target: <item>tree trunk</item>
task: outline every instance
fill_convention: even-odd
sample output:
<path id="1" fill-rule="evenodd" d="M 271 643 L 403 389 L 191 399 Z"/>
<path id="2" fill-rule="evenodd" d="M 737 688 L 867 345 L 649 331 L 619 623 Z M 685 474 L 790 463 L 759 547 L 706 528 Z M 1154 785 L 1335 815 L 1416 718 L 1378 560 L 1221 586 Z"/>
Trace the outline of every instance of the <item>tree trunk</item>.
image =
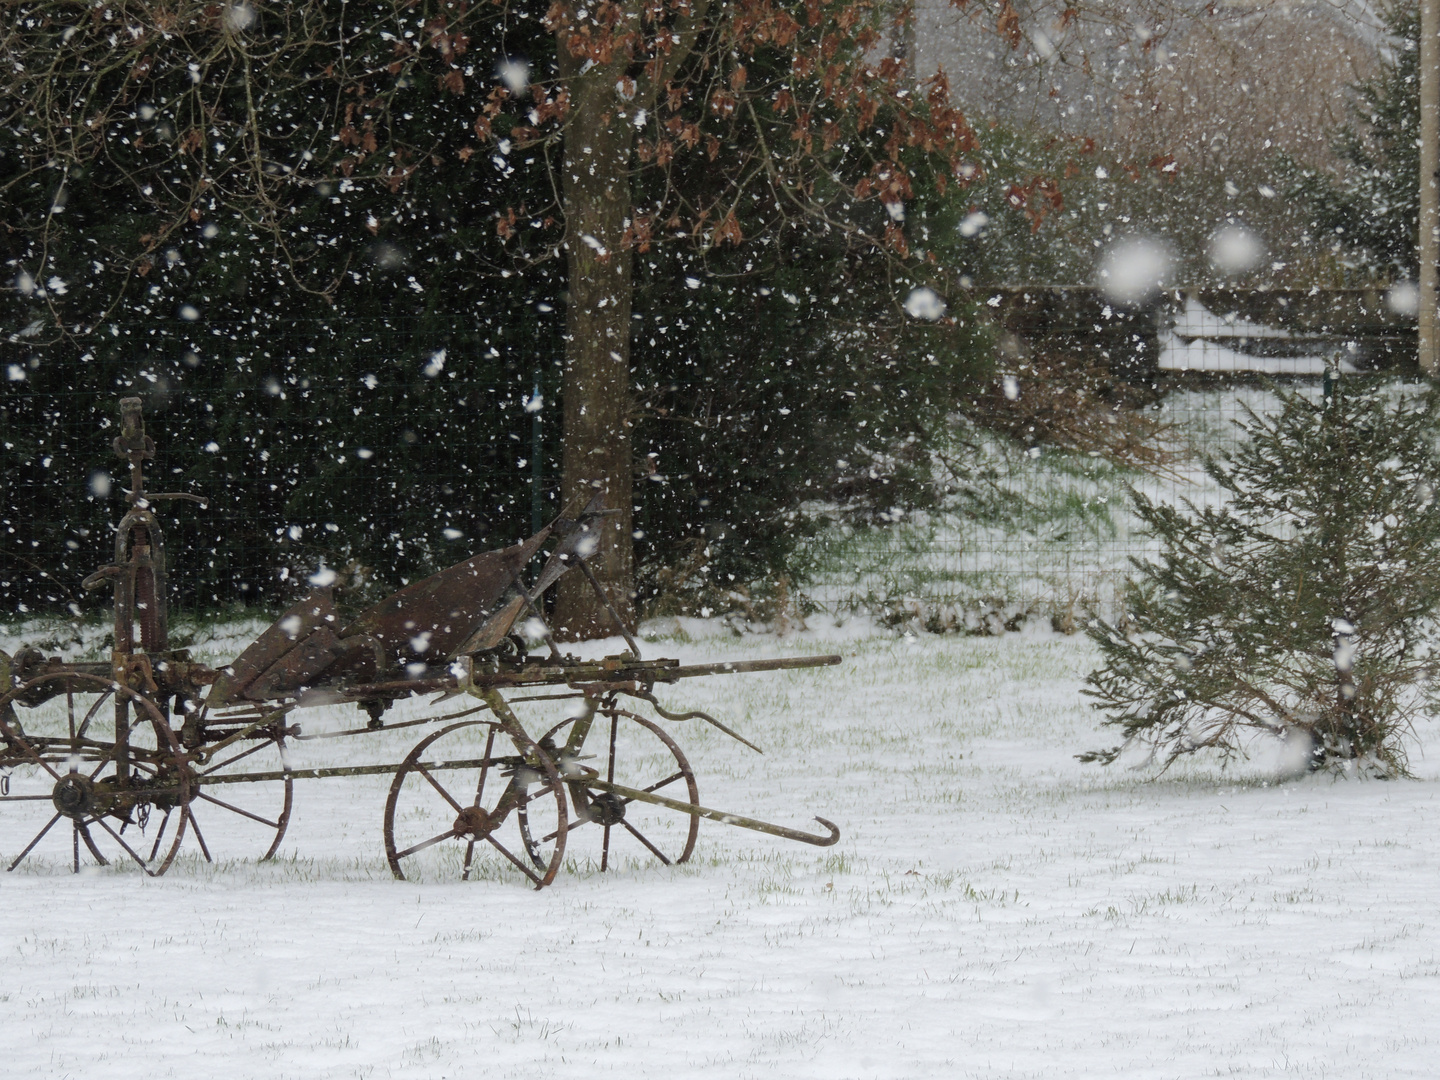
<path id="1" fill-rule="evenodd" d="M 588 562 L 628 629 L 634 628 L 632 423 L 629 360 L 633 257 L 624 237 L 632 214 L 630 170 L 634 131 L 629 105 L 617 92 L 617 80 L 625 71 L 622 64 L 596 64 L 580 75 L 581 60 L 569 54 L 564 36 L 560 42 L 560 72 L 571 93 L 571 112 L 565 143 L 562 177 L 566 230 L 568 289 L 563 405 L 562 504 L 601 491 L 607 508 L 619 512 L 604 519 L 599 548 Z M 561 579 L 553 622 L 561 640 L 580 640 L 617 634 L 615 623 L 583 574 L 571 573 Z"/>

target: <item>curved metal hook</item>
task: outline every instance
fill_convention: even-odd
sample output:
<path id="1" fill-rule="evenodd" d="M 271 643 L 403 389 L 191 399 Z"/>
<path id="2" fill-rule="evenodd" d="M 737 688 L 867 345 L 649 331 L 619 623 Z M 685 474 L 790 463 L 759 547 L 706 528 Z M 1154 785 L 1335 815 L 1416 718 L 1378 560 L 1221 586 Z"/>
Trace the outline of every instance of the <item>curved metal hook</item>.
<path id="1" fill-rule="evenodd" d="M 829 837 L 823 839 L 818 837 L 806 838 L 801 834 L 797 834 L 794 838 L 820 847 L 830 846 L 838 842 L 840 835 L 840 830 L 835 824 L 817 815 L 814 819 L 827 829 L 830 833 Z"/>

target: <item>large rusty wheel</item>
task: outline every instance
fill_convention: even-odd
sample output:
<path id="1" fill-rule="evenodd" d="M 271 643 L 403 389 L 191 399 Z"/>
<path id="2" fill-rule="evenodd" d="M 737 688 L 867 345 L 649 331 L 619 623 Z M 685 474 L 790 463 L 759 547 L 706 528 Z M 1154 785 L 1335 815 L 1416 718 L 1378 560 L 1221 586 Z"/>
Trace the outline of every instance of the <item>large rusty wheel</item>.
<path id="1" fill-rule="evenodd" d="M 493 721 L 467 721 L 448 726 L 418 742 L 396 772 L 386 802 L 383 842 L 395 878 L 500 877 L 517 871 L 538 889 L 552 882 L 562 862 L 567 830 L 567 809 L 562 781 L 551 757 L 523 733 L 512 732 Z"/>
<path id="2" fill-rule="evenodd" d="M 190 822 L 189 806 L 195 792 L 191 767 L 161 709 L 148 696 L 99 676 L 57 673 L 29 680 L 0 697 L 0 772 L 6 774 L 0 797 L 7 811 L 6 838 L 14 837 L 14 848 L 6 848 L 6 870 L 13 870 L 47 846 L 64 848 L 74 873 L 86 862 L 132 861 L 152 877 L 165 873 L 178 853 Z M 76 698 L 92 696 L 96 699 L 82 710 Z"/>
<path id="3" fill-rule="evenodd" d="M 595 717 L 579 762 L 595 770 L 598 779 L 698 805 L 698 786 L 689 762 L 675 741 L 659 725 L 630 711 L 605 708 Z M 590 822 L 600 828 L 600 871 L 605 871 L 622 858 L 641 863 L 655 858 L 665 865 L 685 863 L 693 852 L 699 828 L 699 817 L 590 788 L 587 807 L 572 806 L 571 832 Z M 541 740 L 543 746 L 564 747 L 574 722 L 573 718 L 551 728 Z M 573 803 L 580 799 L 574 788 L 584 788 L 584 781 L 571 781 Z"/>

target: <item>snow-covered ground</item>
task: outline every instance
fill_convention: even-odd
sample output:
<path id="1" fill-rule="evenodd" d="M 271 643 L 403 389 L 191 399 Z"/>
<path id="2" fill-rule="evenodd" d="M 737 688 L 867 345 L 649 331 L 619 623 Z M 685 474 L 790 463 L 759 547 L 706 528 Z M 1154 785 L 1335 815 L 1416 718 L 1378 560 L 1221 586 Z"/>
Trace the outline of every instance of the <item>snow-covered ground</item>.
<path id="1" fill-rule="evenodd" d="M 1432 1077 L 1440 1056 L 1440 923 L 1434 888 L 1440 853 L 1440 768 L 1421 752 L 1437 743 L 1433 724 L 1418 733 L 1415 781 L 1266 781 L 1262 758 L 1228 776 L 1206 763 L 1164 778 L 1078 765 L 1071 754 L 1109 742 L 1077 691 L 1096 654 L 1084 639 L 1037 634 L 896 637 L 855 622 L 787 637 L 732 638 L 688 623 L 689 636 L 654 642 L 655 652 L 694 661 L 838 651 L 841 667 L 695 680 L 660 692 L 664 703 L 709 709 L 763 745 L 762 758 L 698 723 L 668 724 L 691 755 L 704 804 L 804 828 L 813 813 L 833 819 L 844 833 L 836 847 L 813 848 L 705 821 L 693 862 L 673 869 L 633 861 L 602 875 L 583 829 L 572 836 L 573 865 L 540 893 L 503 874 L 470 883 L 392 881 L 380 846 L 383 778 L 298 783 L 296 816 L 276 863 L 231 850 L 213 867 L 187 852 L 164 878 L 149 880 L 125 865 L 72 876 L 62 847 L 0 879 L 0 1049 L 6 1075 L 20 1077 L 720 1077 Z M 303 761 L 329 764 L 404 753 L 415 731 L 305 745 Z M 302 716 L 308 732 L 351 725 L 355 713 L 330 709 Z M 18 835 L 10 817 L 0 834 L 7 863 Z M 221 660 L 234 640 L 207 646 Z"/>

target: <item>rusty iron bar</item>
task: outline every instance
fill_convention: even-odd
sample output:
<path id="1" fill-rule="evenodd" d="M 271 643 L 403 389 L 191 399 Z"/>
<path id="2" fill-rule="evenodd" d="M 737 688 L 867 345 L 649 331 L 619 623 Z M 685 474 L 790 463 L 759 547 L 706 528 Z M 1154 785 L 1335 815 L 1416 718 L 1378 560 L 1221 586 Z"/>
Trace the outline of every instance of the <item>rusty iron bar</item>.
<path id="1" fill-rule="evenodd" d="M 260 719 L 238 729 L 217 742 L 207 744 L 201 749 L 195 752 L 195 759 L 201 764 L 207 764 L 213 760 L 217 752 L 254 733 L 258 730 L 270 726 L 278 719 L 282 720 L 292 709 L 288 706 L 282 706 L 267 714 Z"/>
<path id="2" fill-rule="evenodd" d="M 481 704 L 471 709 L 449 715 L 383 724 L 378 727 L 363 727 L 330 732 L 322 732 L 310 735 L 290 734 L 297 741 L 312 741 L 374 734 L 375 732 L 450 722 L 470 716 L 488 709 L 489 705 Z M 583 697 L 583 693 L 574 692 L 565 694 L 536 695 L 512 699 L 516 703 L 540 701 L 571 700 Z M 457 695 L 445 694 L 440 700 L 445 700 Z"/>
<path id="3" fill-rule="evenodd" d="M 318 779 L 357 776 L 393 774 L 401 767 L 400 763 L 327 767 L 216 775 L 199 774 L 194 777 L 193 786 L 200 787 L 222 784 L 262 782 L 286 779 Z M 512 763 L 516 759 L 512 758 L 483 759 L 460 759 L 438 762 L 419 762 L 417 767 L 439 770 L 477 768 Z M 147 789 L 147 795 L 164 789 Z"/>
<path id="4" fill-rule="evenodd" d="M 653 695 L 647 691 L 635 689 L 623 689 L 619 692 L 647 701 L 661 718 L 676 722 L 681 722 L 693 719 L 700 719 L 763 756 L 764 751 L 760 747 L 717 719 L 701 710 L 691 710 L 681 713 L 672 712 L 664 708 Z"/>
<path id="5" fill-rule="evenodd" d="M 594 685 L 671 682 L 686 678 L 714 675 L 809 668 L 840 664 L 843 658 L 839 654 L 726 662 L 683 666 L 672 660 L 636 661 L 588 661 L 558 666 L 545 664 L 521 665 L 513 669 L 472 669 L 468 678 L 475 687 L 520 687 L 540 685 Z M 411 679 L 359 684 L 325 691 L 324 704 L 464 689 L 464 678 L 453 673 L 453 665 L 433 666 L 428 672 Z"/>
<path id="6" fill-rule="evenodd" d="M 463 712 L 442 717 L 427 717 L 413 720 L 396 722 L 372 727 L 353 728 L 330 732 L 322 732 L 310 735 L 294 734 L 289 736 L 299 742 L 323 740 L 374 734 L 380 732 L 448 722 L 484 711 L 486 706 L 481 705 Z"/>
<path id="7" fill-rule="evenodd" d="M 626 642 L 635 659 L 639 660 L 642 654 L 639 646 L 614 606 L 609 596 L 584 557 L 577 557 L 578 564 L 591 587 L 608 613 L 611 620 Z"/>
<path id="8" fill-rule="evenodd" d="M 653 681 L 669 682 L 683 678 L 768 671 L 799 669 L 838 665 L 844 660 L 842 656 L 835 654 L 781 658 L 764 660 L 735 661 L 683 666 L 660 670 Z"/>
<path id="9" fill-rule="evenodd" d="M 528 590 L 517 575 L 515 583 L 534 619 L 538 621 L 542 629 L 542 639 L 550 651 L 552 659 L 563 660 L 563 654 L 554 638 L 535 596 Z"/>
<path id="10" fill-rule="evenodd" d="M 193 774 L 188 786 L 195 789 L 217 785 L 267 782 L 281 780 L 337 778 L 342 777 L 391 774 L 397 771 L 404 763 L 388 763 L 360 766 L 345 766 L 274 770 L 250 773 L 217 774 Z M 515 764 L 520 760 L 517 754 L 505 757 L 495 758 L 456 759 L 434 762 L 419 762 L 416 767 L 439 771 Z M 136 796 L 145 799 L 160 795 L 172 795 L 181 791 L 181 787 L 154 787 L 144 789 Z"/>
<path id="11" fill-rule="evenodd" d="M 818 817 L 814 819 L 825 826 L 830 835 L 823 837 L 751 818 L 672 799 L 652 793 L 600 780 L 597 773 L 594 779 L 587 777 L 582 782 L 585 786 L 618 795 L 631 800 L 644 802 L 675 810 L 682 813 L 717 821 L 721 823 L 822 847 L 834 845 L 841 835 L 838 827 L 826 819 Z"/>

